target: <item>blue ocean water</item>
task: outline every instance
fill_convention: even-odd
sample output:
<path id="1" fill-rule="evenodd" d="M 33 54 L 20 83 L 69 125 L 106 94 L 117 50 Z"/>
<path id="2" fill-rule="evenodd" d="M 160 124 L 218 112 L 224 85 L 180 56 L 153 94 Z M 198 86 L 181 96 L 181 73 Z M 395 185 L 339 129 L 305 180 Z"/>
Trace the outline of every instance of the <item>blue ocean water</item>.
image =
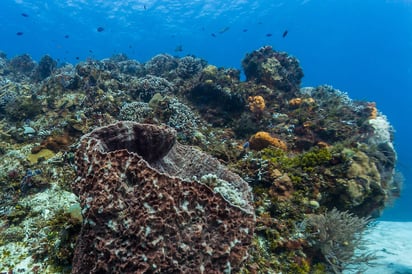
<path id="1" fill-rule="evenodd" d="M 105 58 L 117 53 L 125 53 L 128 57 L 144 62 L 160 52 L 181 56 L 192 54 L 205 59 L 210 63 L 219 66 L 240 68 L 240 63 L 245 54 L 266 45 L 272 45 L 274 49 L 288 52 L 298 58 L 305 74 L 302 86 L 313 86 L 328 84 L 348 93 L 351 98 L 376 102 L 378 109 L 387 115 L 396 130 L 395 145 L 398 152 L 398 168 L 405 177 L 404 188 L 400 199 L 383 213 L 382 220 L 412 221 L 412 148 L 410 144 L 412 107 L 412 0 L 290 0 L 286 1 L 272 0 L 249 1 L 243 0 L 194 0 L 190 1 L 176 0 L 151 1 L 147 0 L 65 0 L 2 0 L 0 4 L 0 49 L 10 57 L 28 52 L 37 61 L 46 53 L 59 61 L 74 63 L 87 58 Z M 282 37 L 287 29 L 287 35 Z"/>

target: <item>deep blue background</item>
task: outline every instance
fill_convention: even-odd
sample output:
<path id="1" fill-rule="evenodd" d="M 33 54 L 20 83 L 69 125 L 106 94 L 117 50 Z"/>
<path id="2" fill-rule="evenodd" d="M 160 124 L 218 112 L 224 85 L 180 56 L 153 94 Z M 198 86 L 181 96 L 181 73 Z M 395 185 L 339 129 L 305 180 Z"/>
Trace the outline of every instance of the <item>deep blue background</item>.
<path id="1" fill-rule="evenodd" d="M 378 107 L 389 119 L 396 130 L 395 145 L 398 151 L 399 163 L 398 168 L 405 176 L 404 188 L 401 199 L 396 202 L 394 207 L 386 210 L 382 219 L 412 221 L 412 149 L 410 144 L 412 109 L 412 1 L 358 0 L 299 0 L 226 1 L 212 0 L 198 1 L 170 0 L 158 1 L 140 0 L 88 1 L 84 0 L 50 1 L 2 0 L 0 4 L 0 49 L 10 57 L 27 52 L 37 61 L 46 53 L 59 60 L 74 63 L 89 57 L 100 59 L 122 52 L 133 58 L 143 62 L 160 53 L 168 53 L 181 56 L 192 54 L 205 59 L 211 64 L 240 68 L 240 62 L 246 53 L 268 44 L 279 50 L 286 51 L 298 58 L 305 73 L 303 85 L 312 86 L 328 84 L 348 93 L 351 98 L 376 102 Z M 286 29 L 290 32 L 284 39 L 281 34 Z M 180 45 L 184 48 L 182 52 L 173 51 Z M 101 32 L 96 31 L 99 26 L 105 29 Z M 23 31 L 21 37 L 15 34 Z M 27 18 L 20 13 L 27 13 Z M 221 34 L 225 28 L 230 28 Z"/>

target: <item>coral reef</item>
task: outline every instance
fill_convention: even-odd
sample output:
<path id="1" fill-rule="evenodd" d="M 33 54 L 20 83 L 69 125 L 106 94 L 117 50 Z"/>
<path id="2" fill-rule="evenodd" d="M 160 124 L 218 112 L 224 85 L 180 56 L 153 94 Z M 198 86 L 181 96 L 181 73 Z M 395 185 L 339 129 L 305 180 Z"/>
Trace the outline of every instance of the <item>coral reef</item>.
<path id="1" fill-rule="evenodd" d="M 238 271 L 241 264 L 247 257 L 247 250 L 252 238 L 254 227 L 254 213 L 251 193 L 247 184 L 238 176 L 229 171 L 208 155 L 193 148 L 181 145 L 175 141 L 175 132 L 170 128 L 127 122 L 119 123 L 96 129 L 82 138 L 76 155 L 79 177 L 72 188 L 79 195 L 84 217 L 84 222 L 76 248 L 72 273 L 124 273 L 139 272 L 166 273 L 179 272 L 218 273 Z M 202 182 L 192 181 L 192 178 L 202 178 Z"/>
<path id="2" fill-rule="evenodd" d="M 22 54 L 24 55 L 17 56 L 12 59 L 8 62 L 8 70 L 16 74 L 22 74 L 28 76 L 31 74 L 36 65 L 35 61 L 27 54 Z"/>
<path id="3" fill-rule="evenodd" d="M 151 75 L 162 77 L 165 77 L 167 80 L 167 77 L 171 72 L 172 71 L 176 69 L 178 65 L 178 61 L 173 56 L 166 54 L 159 54 L 151 58 L 146 64 L 145 62 L 144 67 L 146 74 Z"/>
<path id="4" fill-rule="evenodd" d="M 172 93 L 174 89 L 173 85 L 168 81 L 164 78 L 151 75 L 148 75 L 137 79 L 135 88 L 130 91 L 133 98 L 138 98 L 143 101 L 148 102 L 152 98 L 154 94 L 159 93 L 164 95 Z"/>
<path id="5" fill-rule="evenodd" d="M 178 63 L 176 70 L 177 75 L 182 78 L 185 79 L 198 75 L 202 69 L 205 62 L 198 58 L 196 58 L 191 56 L 187 56 L 182 58 L 181 58 Z"/>
<path id="6" fill-rule="evenodd" d="M 142 102 L 129 102 L 131 103 L 126 103 L 122 106 L 120 110 L 119 115 L 120 120 L 126 120 L 138 122 L 142 122 L 149 121 L 153 116 L 153 109 L 150 107 L 148 103 Z"/>
<path id="7" fill-rule="evenodd" d="M 303 76 L 303 71 L 300 69 L 298 61 L 294 58 L 283 52 L 276 52 L 269 46 L 265 46 L 254 52 L 247 54 L 242 63 L 243 68 L 248 81 L 254 81 L 259 84 L 263 84 L 269 87 L 278 89 L 292 94 L 299 90 L 301 80 Z"/>
<path id="8" fill-rule="evenodd" d="M 354 101 L 345 93 L 330 86 L 299 87 L 303 73 L 296 58 L 267 46 L 247 54 L 242 63 L 247 80 L 241 81 L 239 69 L 219 68 L 193 56 L 179 58 L 161 53 L 143 64 L 120 53 L 104 60 L 89 59 L 75 64 L 55 64 L 51 57 L 46 56 L 37 63 L 27 54 L 8 59 L 4 53 L 0 55 L 0 272 L 37 273 L 71 273 L 76 238 L 99 234 L 98 246 L 77 240 L 76 269 L 82 268 L 80 250 L 90 248 L 91 255 L 103 254 L 109 263 L 127 269 L 134 266 L 118 260 L 132 256 L 119 247 L 117 255 L 112 253 L 117 245 L 125 240 L 125 247 L 133 244 L 136 256 L 151 248 L 153 252 L 135 260 L 143 267 L 152 267 L 153 273 L 167 265 L 171 269 L 199 269 L 199 256 L 204 256 L 204 273 L 210 273 L 211 266 L 221 272 L 229 269 L 223 265 L 229 261 L 232 273 L 327 273 L 344 270 L 352 251 L 345 250 L 345 260 L 332 265 L 327 253 L 327 242 L 313 234 L 315 226 L 309 226 L 310 220 L 334 219 L 328 217 L 374 218 L 400 194 L 401 177 L 396 170 L 397 155 L 393 145 L 394 131 L 386 116 L 381 113 L 374 102 Z M 243 236 L 245 246 L 226 244 L 236 235 L 228 232 L 242 221 L 252 220 L 256 215 L 255 230 L 237 232 L 236 237 Z M 82 189 L 79 178 L 73 186 L 76 175 L 73 166 L 89 158 L 90 169 L 82 168 L 83 172 L 96 171 L 94 175 L 90 173 Z M 85 154 L 87 146 L 99 148 L 84 159 L 74 150 L 78 143 Z M 160 258 L 156 252 L 166 244 L 177 249 L 166 249 L 169 254 L 180 254 Z M 219 211 L 230 208 L 213 221 L 201 214 Z M 178 244 L 181 239 L 196 240 L 203 245 Z M 342 226 L 340 230 L 349 240 L 353 231 Z M 98 199 L 106 194 L 124 201 Z M 137 165 L 122 165 L 117 156 Z M 81 195 L 82 210 L 72 191 Z M 136 234 L 113 235 L 120 229 Z M 106 235 L 118 239 L 110 243 L 103 241 Z M 157 225 L 137 223 L 138 217 Z M 181 260 L 188 258 L 195 266 L 184 265 Z M 160 261 L 156 269 L 146 262 Z M 144 246 L 135 239 L 137 234 L 142 242 L 152 240 Z M 244 180 L 229 172 L 227 168 L 239 174 Z M 102 160 L 98 163 L 94 162 L 92 154 Z M 99 264 L 96 269 L 105 269 L 106 264 Z M 183 220 L 179 230 L 176 220 Z M 184 212 L 195 210 L 191 217 Z M 158 180 L 154 186 L 150 176 Z M 125 217 L 134 212 L 135 218 Z M 186 198 L 188 193 L 193 194 L 192 199 Z M 81 222 L 85 231 L 79 232 Z M 132 122 L 149 123 L 143 126 Z M 166 234 L 156 233 L 163 228 Z M 208 254 L 217 248 L 218 253 Z"/>
<path id="9" fill-rule="evenodd" d="M 43 80 L 52 74 L 53 70 L 57 67 L 57 61 L 53 60 L 50 56 L 46 55 L 44 56 L 43 56 L 39 62 L 38 66 L 36 68 L 33 73 L 34 73 L 33 78 L 39 81 Z"/>
<path id="10" fill-rule="evenodd" d="M 246 98 L 244 98 L 239 83 L 239 74 L 237 71 L 226 69 L 218 69 L 208 65 L 201 73 L 199 82 L 195 83 L 190 89 L 187 96 L 191 103 L 195 105 L 204 119 L 216 126 L 222 126 L 232 121 L 245 109 L 246 103 Z"/>

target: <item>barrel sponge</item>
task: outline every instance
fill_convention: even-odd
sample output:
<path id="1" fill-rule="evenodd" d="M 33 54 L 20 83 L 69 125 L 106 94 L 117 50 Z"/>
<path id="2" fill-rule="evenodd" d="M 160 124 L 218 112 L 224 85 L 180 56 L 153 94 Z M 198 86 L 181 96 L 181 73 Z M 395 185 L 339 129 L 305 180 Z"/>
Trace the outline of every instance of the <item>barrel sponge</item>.
<path id="1" fill-rule="evenodd" d="M 82 229 L 77 241 L 73 263 L 72 273 L 223 273 L 236 272 L 247 258 L 255 227 L 255 218 L 250 187 L 237 175 L 231 172 L 216 159 L 192 147 L 182 145 L 175 140 L 176 132 L 168 127 L 122 121 L 105 127 L 98 128 L 81 138 L 75 159 L 77 167 L 78 176 L 73 185 L 73 191 L 79 196 L 83 214 L 83 222 Z M 224 188 L 231 188 L 226 193 Z"/>

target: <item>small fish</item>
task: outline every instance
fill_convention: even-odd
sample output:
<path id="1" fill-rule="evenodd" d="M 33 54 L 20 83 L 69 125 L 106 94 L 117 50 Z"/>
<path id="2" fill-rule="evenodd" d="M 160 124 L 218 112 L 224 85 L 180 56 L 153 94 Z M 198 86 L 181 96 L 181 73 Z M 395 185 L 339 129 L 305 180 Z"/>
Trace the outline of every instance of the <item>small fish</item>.
<path id="1" fill-rule="evenodd" d="M 182 52 L 183 50 L 183 46 L 181 45 L 177 45 L 179 46 L 175 46 L 177 47 L 173 50 L 176 52 Z"/>
<path id="2" fill-rule="evenodd" d="M 21 32 L 16 32 L 17 37 L 18 36 L 21 36 L 25 33 Z"/>
<path id="3" fill-rule="evenodd" d="M 143 6 L 144 10 L 148 9 L 147 8 L 146 5 Z"/>
<path id="4" fill-rule="evenodd" d="M 64 38 L 68 39 L 69 37 L 69 35 L 65 35 Z"/>
<path id="5" fill-rule="evenodd" d="M 77 60 L 81 59 L 77 56 L 74 58 Z"/>
<path id="6" fill-rule="evenodd" d="M 248 29 L 244 29 L 241 31 L 246 32 L 248 31 Z"/>
<path id="7" fill-rule="evenodd" d="M 215 33 L 211 33 L 212 38 L 213 37 L 216 37 L 216 34 Z"/>
<path id="8" fill-rule="evenodd" d="M 284 38 L 287 36 L 288 32 L 288 30 L 285 30 L 282 35 L 283 39 Z"/>
<path id="9" fill-rule="evenodd" d="M 93 53 L 94 52 L 90 49 L 89 48 L 89 53 Z"/>
<path id="10" fill-rule="evenodd" d="M 225 27 L 218 32 L 221 34 L 222 34 L 226 32 L 231 28 L 227 26 Z"/>
<path id="11" fill-rule="evenodd" d="M 21 13 L 21 16 L 25 17 L 29 17 L 30 16 L 26 13 Z"/>
<path id="12" fill-rule="evenodd" d="M 100 27 L 97 28 L 98 33 L 99 32 L 103 32 L 104 30 L 104 28 L 100 26 Z"/>
<path id="13" fill-rule="evenodd" d="M 266 37 L 271 37 L 273 35 L 270 33 L 268 33 L 267 32 Z"/>
<path id="14" fill-rule="evenodd" d="M 250 146 L 250 144 L 247 140 L 243 145 L 243 149 L 248 149 Z"/>

